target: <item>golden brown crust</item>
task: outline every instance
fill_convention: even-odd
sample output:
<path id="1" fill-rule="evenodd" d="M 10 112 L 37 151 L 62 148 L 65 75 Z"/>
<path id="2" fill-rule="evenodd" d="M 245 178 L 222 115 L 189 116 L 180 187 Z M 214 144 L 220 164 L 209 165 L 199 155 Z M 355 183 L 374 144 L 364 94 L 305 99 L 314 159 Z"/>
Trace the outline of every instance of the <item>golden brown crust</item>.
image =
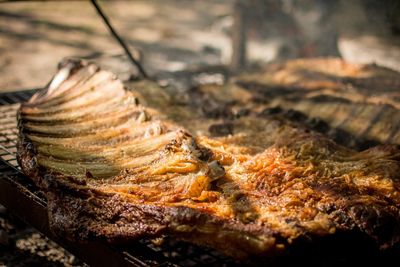
<path id="1" fill-rule="evenodd" d="M 290 122 L 284 118 L 273 116 L 263 117 L 251 115 L 230 121 L 234 134 L 214 137 L 199 135 L 194 137 L 176 123 L 160 120 L 169 109 L 159 111 L 141 106 L 136 101 L 128 102 L 126 108 L 139 111 L 136 115 L 116 121 L 117 112 L 104 113 L 109 104 L 104 100 L 95 104 L 103 107 L 103 116 L 81 114 L 78 124 L 75 119 L 67 120 L 71 110 L 56 106 L 66 94 L 50 92 L 39 95 L 21 109 L 28 106 L 32 110 L 42 109 L 44 115 L 48 108 L 64 113 L 67 119 L 37 122 L 30 116 L 37 116 L 27 109 L 19 116 L 20 136 L 18 147 L 18 159 L 23 171 L 35 181 L 47 194 L 51 225 L 55 232 L 73 239 L 102 238 L 116 242 L 135 240 L 142 237 L 152 237 L 168 234 L 197 244 L 211 246 L 236 257 L 271 256 L 282 253 L 307 239 L 315 240 L 334 235 L 361 236 L 361 240 L 368 239 L 377 247 L 386 248 L 398 243 L 400 236 L 400 152 L 395 146 L 385 145 L 358 152 L 338 145 L 327 138 Z M 75 92 L 77 99 L 63 101 L 90 101 L 92 96 L 78 93 L 91 79 L 78 81 L 70 89 L 63 83 L 54 89 Z M 210 119 L 196 115 L 195 119 L 207 124 Z M 180 119 L 189 116 L 190 109 L 183 109 Z M 123 92 L 122 98 L 133 99 L 131 93 Z M 123 90 L 121 86 L 113 86 L 114 90 Z M 93 111 L 89 105 L 81 110 Z M 77 75 L 68 77 L 70 84 Z M 76 67 L 75 73 L 82 69 Z"/>

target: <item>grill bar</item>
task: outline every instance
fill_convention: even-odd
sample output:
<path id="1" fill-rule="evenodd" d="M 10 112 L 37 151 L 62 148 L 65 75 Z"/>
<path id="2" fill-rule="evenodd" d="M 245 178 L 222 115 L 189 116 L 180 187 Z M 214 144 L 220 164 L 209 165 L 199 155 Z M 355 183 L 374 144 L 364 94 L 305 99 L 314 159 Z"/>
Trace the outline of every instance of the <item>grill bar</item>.
<path id="1" fill-rule="evenodd" d="M 7 209 L 48 237 L 85 262 L 92 266 L 161 266 L 165 267 L 172 266 L 176 267 L 181 266 L 238 266 L 241 265 L 211 249 L 202 248 L 166 237 L 162 245 L 155 245 L 151 240 L 143 239 L 124 247 L 118 247 L 99 242 L 76 243 L 55 235 L 50 230 L 47 214 L 46 201 L 43 195 L 27 176 L 22 173 L 16 159 L 17 126 L 16 115 L 20 102 L 26 101 L 36 90 L 0 94 L 0 204 L 4 205 Z"/>

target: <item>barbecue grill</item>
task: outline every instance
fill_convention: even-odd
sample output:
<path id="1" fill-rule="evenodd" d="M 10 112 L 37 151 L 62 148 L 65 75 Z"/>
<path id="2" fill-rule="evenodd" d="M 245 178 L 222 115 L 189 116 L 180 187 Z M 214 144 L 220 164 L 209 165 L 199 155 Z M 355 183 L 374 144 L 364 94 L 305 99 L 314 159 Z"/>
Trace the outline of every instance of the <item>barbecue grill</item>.
<path id="1" fill-rule="evenodd" d="M 128 246 L 130 247 L 113 246 L 98 242 L 77 243 L 61 238 L 50 231 L 49 227 L 45 197 L 27 176 L 23 175 L 16 158 L 18 129 L 16 116 L 20 103 L 28 100 L 38 89 L 0 94 L 0 199 L 0 203 L 10 210 L 21 219 L 84 261 L 92 266 L 202 266 L 206 265 L 213 266 L 235 266 L 239 264 L 232 259 L 225 257 L 215 250 L 199 247 L 180 241 L 174 241 L 165 236 L 160 244 L 155 245 L 153 240 L 144 239 Z M 112 26 L 95 0 L 91 1 L 99 15 L 103 20 L 112 35 L 120 44 L 132 65 L 137 68 L 139 73 L 146 79 L 147 75 L 140 64 L 131 54 L 127 46 Z"/>
<path id="2" fill-rule="evenodd" d="M 18 131 L 16 115 L 20 103 L 28 100 L 38 89 L 34 89 L 12 93 L 0 93 L 0 203 L 28 224 L 33 226 L 39 231 L 91 266 L 202 266 L 206 265 L 213 266 L 241 266 L 242 264 L 231 258 L 227 257 L 212 249 L 197 246 L 181 241 L 177 241 L 167 236 L 156 240 L 143 239 L 129 244 L 129 246 L 117 246 L 98 241 L 93 241 L 82 243 L 78 243 L 68 240 L 56 235 L 50 231 L 47 214 L 46 200 L 42 193 L 33 183 L 30 179 L 23 174 L 16 159 L 16 146 L 18 135 Z M 245 40 L 241 21 L 243 14 L 235 14 L 238 18 L 234 39 L 234 51 L 232 63 L 233 69 L 237 69 L 245 65 Z M 140 64 L 132 56 L 123 41 L 114 30 L 96 3 L 92 1 L 113 35 L 120 43 L 129 59 L 143 77 L 147 76 Z"/>
<path id="3" fill-rule="evenodd" d="M 31 225 L 81 259 L 92 266 L 202 266 L 206 265 L 213 266 L 240 266 L 234 260 L 226 257 L 214 250 L 195 246 L 182 241 L 178 242 L 165 237 L 161 245 L 155 243 L 156 241 L 144 239 L 132 244 L 128 247 L 107 245 L 101 242 L 76 243 L 61 238 L 55 235 L 50 231 L 48 222 L 45 198 L 31 180 L 22 173 L 16 159 L 17 126 L 16 113 L 20 103 L 29 99 L 37 89 L 12 93 L 0 93 L 0 203 L 10 210 L 27 223 Z"/>

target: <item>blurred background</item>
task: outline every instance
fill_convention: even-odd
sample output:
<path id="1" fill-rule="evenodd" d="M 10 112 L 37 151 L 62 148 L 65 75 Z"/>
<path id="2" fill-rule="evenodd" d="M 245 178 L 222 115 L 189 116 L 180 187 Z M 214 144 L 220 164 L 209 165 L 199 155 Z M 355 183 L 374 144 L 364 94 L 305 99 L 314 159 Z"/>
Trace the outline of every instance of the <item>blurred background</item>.
<path id="1" fill-rule="evenodd" d="M 160 76 L 208 66 L 227 66 L 233 69 L 255 67 L 269 62 L 302 57 L 316 57 L 325 56 L 342 57 L 351 62 L 374 63 L 400 71 L 400 0 L 252 0 L 248 1 L 216 0 L 199 1 L 179 0 L 151 1 L 100 1 L 99 3 L 115 28 L 124 39 L 136 57 L 141 59 L 143 65 L 152 76 Z M 116 40 L 112 38 L 104 24 L 89 1 L 0 1 L 0 91 L 6 91 L 39 87 L 44 85 L 55 71 L 57 63 L 64 57 L 82 57 L 100 61 L 119 74 L 121 79 L 128 79 L 135 75 L 134 71 Z M 245 63 L 241 58 L 245 50 Z"/>
<path id="2" fill-rule="evenodd" d="M 375 64 L 395 70 L 400 71 L 400 0 L 250 0 L 246 1 L 220 0 L 192 1 L 188 0 L 98 1 L 113 25 L 149 74 L 163 84 L 173 81 L 178 85 L 184 83 L 189 74 L 209 72 L 210 75 L 199 76 L 206 82 L 222 82 L 228 74 L 257 69 L 268 63 L 297 58 L 328 57 L 341 57 L 350 62 Z M 22 90 L 43 87 L 56 71 L 57 63 L 65 57 L 75 57 L 93 60 L 116 73 L 124 81 L 138 79 L 138 73 L 128 60 L 120 46 L 110 34 L 90 1 L 0 1 L 0 92 Z M 82 266 L 83 264 L 72 255 L 62 249 L 10 214 L 5 208 L 0 206 L 0 266 Z M 211 75 L 217 73 L 225 75 Z"/>

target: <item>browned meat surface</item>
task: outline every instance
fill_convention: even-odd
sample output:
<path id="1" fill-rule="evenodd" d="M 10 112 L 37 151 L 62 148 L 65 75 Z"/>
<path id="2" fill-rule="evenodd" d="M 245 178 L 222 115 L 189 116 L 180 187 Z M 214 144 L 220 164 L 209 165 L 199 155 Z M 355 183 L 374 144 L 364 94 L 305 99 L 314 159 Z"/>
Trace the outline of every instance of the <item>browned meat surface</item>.
<path id="1" fill-rule="evenodd" d="M 332 135 L 337 140 L 356 147 L 365 148 L 378 143 L 387 143 L 400 144 L 400 73 L 391 70 L 371 65 L 364 65 L 350 64 L 338 59 L 322 59 L 304 60 L 300 59 L 283 63 L 272 64 L 268 66 L 261 72 L 242 75 L 237 78 L 237 86 L 244 90 L 258 100 L 258 105 L 252 104 L 252 108 L 274 108 L 278 107 L 298 111 L 311 118 L 318 118 L 334 128 L 334 133 L 327 132 L 327 128 L 318 121 L 311 121 L 311 126 L 322 132 Z M 349 140 L 348 134 L 357 136 L 357 140 Z"/>
<path id="2" fill-rule="evenodd" d="M 73 239 L 102 238 L 114 242 L 128 241 L 144 237 L 157 237 L 165 234 L 194 243 L 213 247 L 238 258 L 255 257 L 267 257 L 281 254 L 300 244 L 304 247 L 315 245 L 326 238 L 339 237 L 357 246 L 371 244 L 377 249 L 387 249 L 399 243 L 400 233 L 400 152 L 396 146 L 388 145 L 377 146 L 360 152 L 337 144 L 330 139 L 282 116 L 276 116 L 273 108 L 263 115 L 256 112 L 257 105 L 239 111 L 239 99 L 221 107 L 218 97 L 224 97 L 222 88 L 220 94 L 205 93 L 204 88 L 190 93 L 190 105 L 174 105 L 174 97 L 161 90 L 136 92 L 126 91 L 120 81 L 107 72 L 99 69 L 93 64 L 70 61 L 64 64 L 49 86 L 21 106 L 19 114 L 20 139 L 18 146 L 18 159 L 23 170 L 47 193 L 50 222 L 55 232 Z M 228 92 L 228 97 L 237 97 L 246 104 L 252 103 L 252 93 L 239 87 Z M 138 102 L 138 95 L 143 95 L 148 108 Z"/>

